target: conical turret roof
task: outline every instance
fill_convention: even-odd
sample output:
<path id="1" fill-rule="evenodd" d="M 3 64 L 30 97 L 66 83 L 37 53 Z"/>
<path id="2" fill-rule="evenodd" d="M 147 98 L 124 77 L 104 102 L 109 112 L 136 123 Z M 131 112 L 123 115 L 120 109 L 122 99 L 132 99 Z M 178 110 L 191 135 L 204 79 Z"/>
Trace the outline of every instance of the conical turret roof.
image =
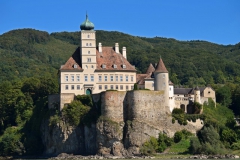
<path id="1" fill-rule="evenodd" d="M 168 71 L 165 66 L 161 58 L 160 59 L 155 70 L 155 72 L 169 73 L 168 72 Z"/>
<path id="2" fill-rule="evenodd" d="M 94 24 L 88 20 L 88 16 L 86 13 L 86 20 L 80 25 L 80 29 L 83 30 L 90 30 L 94 29 Z"/>
<path id="3" fill-rule="evenodd" d="M 155 71 L 155 69 L 151 63 L 150 64 L 146 72 L 146 74 L 147 74 L 151 73 Z"/>

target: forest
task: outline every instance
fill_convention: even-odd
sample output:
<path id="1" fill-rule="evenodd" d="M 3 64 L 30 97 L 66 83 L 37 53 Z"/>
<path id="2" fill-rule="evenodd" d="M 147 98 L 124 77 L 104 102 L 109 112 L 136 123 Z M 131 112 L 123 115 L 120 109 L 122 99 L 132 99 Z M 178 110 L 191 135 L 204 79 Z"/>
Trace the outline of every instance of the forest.
<path id="1" fill-rule="evenodd" d="M 0 57 L 1 61 L 0 66 L 0 151 L 2 156 L 11 155 L 32 155 L 41 154 L 43 150 L 41 143 L 40 128 L 41 120 L 50 114 L 47 108 L 47 95 L 58 93 L 59 89 L 58 82 L 58 70 L 72 54 L 79 45 L 80 41 L 80 32 L 58 32 L 50 34 L 46 32 L 33 29 L 17 29 L 0 35 Z M 123 46 L 127 47 L 127 58 L 130 63 L 136 67 L 138 73 L 144 73 L 151 62 L 154 66 L 161 56 L 169 72 L 170 80 L 174 83 L 175 87 L 190 87 L 211 85 L 215 89 L 217 98 L 217 106 L 225 107 L 230 118 L 239 117 L 240 111 L 240 43 L 233 45 L 220 45 L 205 41 L 198 40 L 194 41 L 179 41 L 172 38 L 156 37 L 151 38 L 134 36 L 115 31 L 108 31 L 96 30 L 97 44 L 101 42 L 103 46 L 114 46 L 114 43 L 119 43 L 120 53 Z M 240 143 L 240 133 L 236 126 L 228 127 L 232 133 L 236 134 L 234 142 Z M 230 147 L 230 144 L 224 147 Z"/>

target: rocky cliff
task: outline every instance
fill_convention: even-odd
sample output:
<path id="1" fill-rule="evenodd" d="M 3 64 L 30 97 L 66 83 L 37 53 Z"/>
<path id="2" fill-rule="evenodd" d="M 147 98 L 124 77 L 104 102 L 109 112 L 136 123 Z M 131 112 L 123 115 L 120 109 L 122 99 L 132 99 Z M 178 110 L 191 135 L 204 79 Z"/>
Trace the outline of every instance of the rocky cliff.
<path id="1" fill-rule="evenodd" d="M 53 155 L 57 155 L 61 153 L 67 153 L 87 155 L 92 154 L 123 156 L 128 156 L 136 154 L 139 154 L 140 148 L 143 143 L 148 140 L 150 136 L 158 137 L 159 133 L 164 133 L 171 137 L 173 136 L 175 132 L 184 129 L 186 129 L 193 133 L 202 128 L 202 121 L 198 120 L 195 122 L 189 122 L 186 126 L 181 125 L 176 122 L 173 125 L 171 114 L 169 107 L 162 105 L 163 101 L 162 92 L 142 91 L 116 92 L 118 91 L 108 91 L 97 95 L 93 95 L 93 101 L 102 106 L 96 106 L 101 108 L 101 115 L 97 122 L 89 126 L 81 125 L 77 127 L 73 127 L 62 121 L 56 125 L 50 127 L 48 120 L 44 121 L 42 127 L 42 137 L 45 148 L 45 154 Z"/>

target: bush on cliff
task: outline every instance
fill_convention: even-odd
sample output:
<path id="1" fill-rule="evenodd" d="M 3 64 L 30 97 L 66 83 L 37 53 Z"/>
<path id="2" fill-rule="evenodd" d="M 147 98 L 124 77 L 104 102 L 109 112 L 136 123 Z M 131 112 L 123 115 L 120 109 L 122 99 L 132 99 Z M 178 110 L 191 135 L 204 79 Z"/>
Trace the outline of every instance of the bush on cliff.
<path id="1" fill-rule="evenodd" d="M 89 112 L 90 108 L 91 107 L 83 105 L 80 101 L 75 100 L 73 101 L 69 104 L 70 105 L 64 107 L 62 111 L 62 114 L 64 118 L 68 121 L 70 125 L 77 126 L 79 125 L 81 121 L 88 112 Z"/>
<path id="2" fill-rule="evenodd" d="M 225 152 L 225 148 L 221 141 L 220 142 L 220 137 L 218 133 L 214 128 L 214 127 L 210 125 L 211 126 L 205 126 L 198 132 L 197 137 L 199 138 L 192 138 L 190 144 L 191 142 L 190 151 L 194 154 L 224 154 Z"/>
<path id="3" fill-rule="evenodd" d="M 144 155 L 151 155 L 157 152 L 162 152 L 168 147 L 172 145 L 173 141 L 173 139 L 166 136 L 168 135 L 161 133 L 160 133 L 158 138 L 152 137 L 150 137 L 150 139 L 144 143 L 140 150 L 140 152 Z"/>

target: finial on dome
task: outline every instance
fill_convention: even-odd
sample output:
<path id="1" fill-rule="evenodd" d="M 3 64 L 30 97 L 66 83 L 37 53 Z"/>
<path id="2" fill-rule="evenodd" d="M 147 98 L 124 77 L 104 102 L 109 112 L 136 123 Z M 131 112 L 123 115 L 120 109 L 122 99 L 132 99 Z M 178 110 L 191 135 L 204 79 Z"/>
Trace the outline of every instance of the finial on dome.
<path id="1" fill-rule="evenodd" d="M 93 30 L 94 28 L 94 24 L 88 20 L 88 15 L 86 11 L 86 20 L 80 25 L 80 29 L 83 30 Z"/>

